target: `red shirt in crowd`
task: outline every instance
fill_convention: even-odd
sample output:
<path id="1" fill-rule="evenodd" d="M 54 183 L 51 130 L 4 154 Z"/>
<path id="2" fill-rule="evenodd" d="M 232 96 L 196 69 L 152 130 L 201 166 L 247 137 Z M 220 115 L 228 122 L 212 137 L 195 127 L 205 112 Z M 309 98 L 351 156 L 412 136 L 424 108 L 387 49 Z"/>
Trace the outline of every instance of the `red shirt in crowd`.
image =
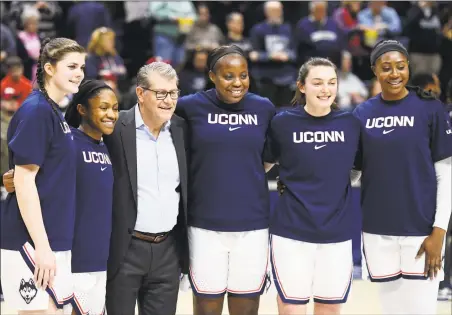
<path id="1" fill-rule="evenodd" d="M 14 80 L 10 74 L 8 74 L 1 80 L 0 85 L 0 92 L 2 95 L 4 90 L 11 87 L 14 91 L 14 99 L 17 100 L 18 107 L 22 106 L 21 105 L 32 90 L 32 85 L 31 81 L 24 76 L 20 76 L 19 80 Z"/>

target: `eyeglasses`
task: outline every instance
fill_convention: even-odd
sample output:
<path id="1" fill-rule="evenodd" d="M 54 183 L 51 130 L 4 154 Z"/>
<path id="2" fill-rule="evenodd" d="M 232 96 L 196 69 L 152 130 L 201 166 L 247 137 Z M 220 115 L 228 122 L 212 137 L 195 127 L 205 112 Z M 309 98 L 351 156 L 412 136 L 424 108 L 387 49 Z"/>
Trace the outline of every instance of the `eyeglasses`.
<path id="1" fill-rule="evenodd" d="M 164 91 L 159 91 L 155 90 L 140 86 L 142 89 L 154 92 L 157 100 L 162 100 L 166 99 L 167 95 L 169 94 L 172 100 L 177 100 L 180 95 L 180 90 L 173 90 L 168 92 Z"/>

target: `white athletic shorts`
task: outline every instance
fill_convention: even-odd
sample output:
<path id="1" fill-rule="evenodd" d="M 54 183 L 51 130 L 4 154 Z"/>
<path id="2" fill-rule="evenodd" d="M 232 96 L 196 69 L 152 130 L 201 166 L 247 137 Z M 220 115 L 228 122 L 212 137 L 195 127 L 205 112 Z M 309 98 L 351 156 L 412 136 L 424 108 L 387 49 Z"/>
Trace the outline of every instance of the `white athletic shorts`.
<path id="1" fill-rule="evenodd" d="M 33 279 L 35 266 L 34 257 L 34 248 L 27 242 L 20 251 L 7 250 L 1 249 L 1 276 L 3 292 L 5 300 L 11 308 L 22 311 L 31 310 L 47 310 L 49 306 L 49 295 L 57 307 L 62 309 L 64 305 L 71 303 L 73 296 L 73 290 L 71 268 L 71 251 L 55 252 L 56 262 L 56 275 L 54 279 L 54 286 L 48 287 L 45 291 L 36 287 Z"/>
<path id="2" fill-rule="evenodd" d="M 220 297 L 227 291 L 229 295 L 250 296 L 255 296 L 263 293 L 268 276 L 267 275 L 269 244 L 269 238 L 268 229 L 240 232 L 217 232 L 189 226 L 188 233 L 190 256 L 190 278 L 191 286 L 195 294 L 210 297 Z"/>
<path id="3" fill-rule="evenodd" d="M 101 315 L 105 314 L 106 279 L 106 271 L 102 271 L 100 272 L 78 273 L 73 273 L 74 293 L 73 306 L 78 315 L 83 315 L 87 314 L 92 315 Z"/>
<path id="4" fill-rule="evenodd" d="M 353 273 L 352 241 L 348 240 L 344 242 L 319 244 L 294 240 L 275 235 L 271 235 L 271 260 L 274 282 L 280 298 L 284 303 L 295 304 L 307 304 L 312 296 L 315 302 L 326 304 L 338 304 L 346 302 L 350 291 Z"/>
<path id="5" fill-rule="evenodd" d="M 425 253 L 418 259 L 415 258 L 422 243 L 427 236 L 393 236 L 373 234 L 363 232 L 363 250 L 366 261 L 369 277 L 372 282 L 383 282 L 395 280 L 399 278 L 412 279 L 428 279 L 424 276 L 425 258 Z M 438 278 L 441 282 L 444 278 L 444 271 L 442 268 L 438 273 Z M 443 247 L 443 256 L 444 254 L 444 245 Z"/>

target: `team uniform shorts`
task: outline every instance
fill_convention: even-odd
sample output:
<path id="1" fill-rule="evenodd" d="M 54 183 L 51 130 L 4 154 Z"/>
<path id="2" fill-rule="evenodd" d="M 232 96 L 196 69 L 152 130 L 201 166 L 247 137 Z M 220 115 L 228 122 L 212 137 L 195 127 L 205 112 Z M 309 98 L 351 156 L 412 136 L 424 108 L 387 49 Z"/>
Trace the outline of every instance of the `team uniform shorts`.
<path id="1" fill-rule="evenodd" d="M 363 232 L 363 250 L 366 262 L 370 280 L 373 282 L 383 282 L 392 281 L 400 278 L 411 279 L 428 279 L 424 276 L 425 258 L 425 252 L 418 260 L 416 257 L 421 245 L 427 236 L 394 236 L 373 234 Z M 444 278 L 444 270 L 440 269 L 437 277 L 441 282 Z"/>
<path id="2" fill-rule="evenodd" d="M 314 302 L 326 304 L 338 304 L 346 302 L 351 288 L 353 273 L 352 240 L 348 240 L 343 242 L 322 244 L 305 242 L 291 239 L 275 235 L 271 235 L 271 262 L 274 282 L 280 298 L 284 303 L 293 304 L 307 304 L 313 296 Z"/>
<path id="3" fill-rule="evenodd" d="M 56 262 L 56 273 L 52 287 L 47 286 L 46 290 L 36 287 L 34 280 L 35 260 L 35 250 L 27 241 L 19 251 L 2 249 L 1 252 L 1 275 L 4 298 L 9 307 L 13 308 L 20 311 L 35 310 L 47 310 L 49 307 L 49 295 L 57 307 L 61 309 L 72 302 L 73 296 L 73 288 L 71 268 L 71 251 L 55 252 Z"/>
<path id="4" fill-rule="evenodd" d="M 219 297 L 225 294 L 243 296 L 254 296 L 262 294 L 268 279 L 267 273 L 269 248 L 269 236 L 268 229 L 240 232 L 218 232 L 189 226 L 188 231 L 190 254 L 190 269 L 189 278 L 192 289 L 197 296 Z"/>

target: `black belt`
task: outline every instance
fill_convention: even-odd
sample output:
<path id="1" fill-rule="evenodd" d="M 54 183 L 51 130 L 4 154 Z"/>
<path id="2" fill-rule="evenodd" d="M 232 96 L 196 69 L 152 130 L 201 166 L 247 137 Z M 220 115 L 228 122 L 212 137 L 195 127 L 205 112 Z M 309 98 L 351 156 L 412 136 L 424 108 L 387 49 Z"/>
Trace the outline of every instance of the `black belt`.
<path id="1" fill-rule="evenodd" d="M 132 237 L 145 241 L 152 243 L 160 243 L 167 239 L 167 238 L 171 232 L 155 233 L 149 233 L 141 232 L 134 230 L 132 233 Z"/>

